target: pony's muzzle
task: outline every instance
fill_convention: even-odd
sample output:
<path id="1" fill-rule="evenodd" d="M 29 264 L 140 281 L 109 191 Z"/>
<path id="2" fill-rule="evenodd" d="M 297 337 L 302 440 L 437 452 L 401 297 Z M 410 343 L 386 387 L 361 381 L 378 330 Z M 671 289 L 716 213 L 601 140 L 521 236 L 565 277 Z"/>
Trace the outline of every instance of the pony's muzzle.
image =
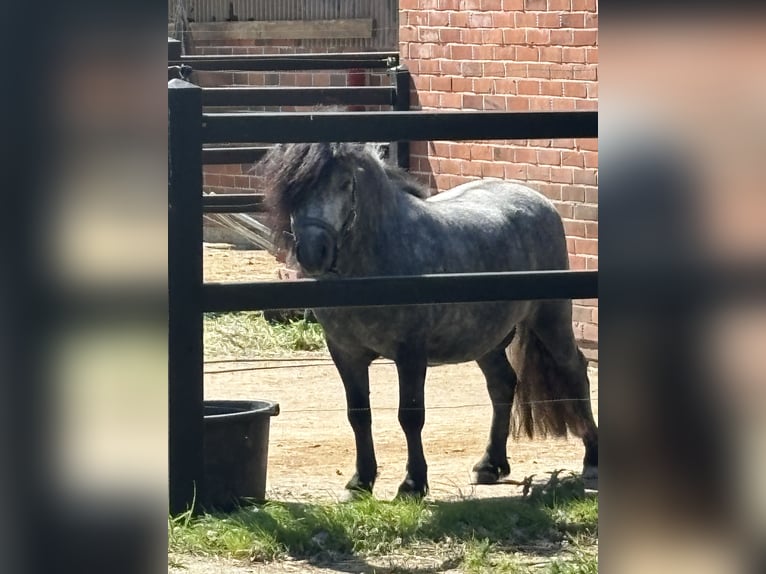
<path id="1" fill-rule="evenodd" d="M 306 275 L 315 276 L 320 275 L 331 270 L 335 262 L 337 251 L 337 246 L 332 236 L 321 227 L 309 226 L 296 233 L 295 257 Z"/>

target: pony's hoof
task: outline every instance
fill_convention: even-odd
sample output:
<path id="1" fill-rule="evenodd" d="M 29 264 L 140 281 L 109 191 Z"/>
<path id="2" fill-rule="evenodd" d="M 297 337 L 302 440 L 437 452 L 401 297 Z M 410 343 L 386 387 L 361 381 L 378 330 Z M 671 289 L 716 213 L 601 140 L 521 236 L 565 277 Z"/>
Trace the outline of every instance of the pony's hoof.
<path id="1" fill-rule="evenodd" d="M 472 472 L 471 481 L 472 484 L 481 485 L 486 485 L 493 484 L 497 483 L 500 479 L 500 473 L 496 470 L 483 469 L 479 470 L 475 470 Z"/>
<path id="2" fill-rule="evenodd" d="M 598 490 L 598 467 L 594 466 L 587 466 L 583 468 L 582 478 L 585 489 Z"/>
<path id="3" fill-rule="evenodd" d="M 510 468 L 507 463 L 502 465 L 490 465 L 492 464 L 477 465 L 473 468 L 471 478 L 472 484 L 480 484 L 487 485 L 496 483 L 501 479 L 510 475 Z"/>
<path id="4" fill-rule="evenodd" d="M 414 480 L 408 478 L 399 486 L 396 499 L 423 499 L 428 494 L 429 488 L 426 482 L 419 486 L 415 484 Z"/>

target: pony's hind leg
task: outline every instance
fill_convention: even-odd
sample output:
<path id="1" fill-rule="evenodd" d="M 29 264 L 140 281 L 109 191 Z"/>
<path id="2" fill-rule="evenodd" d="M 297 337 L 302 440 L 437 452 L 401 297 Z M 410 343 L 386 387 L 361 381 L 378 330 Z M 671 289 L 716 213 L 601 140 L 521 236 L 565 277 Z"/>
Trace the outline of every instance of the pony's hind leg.
<path id="1" fill-rule="evenodd" d="M 553 300 L 540 303 L 534 318 L 530 320 L 516 342 L 516 353 L 520 351 L 522 367 L 520 371 L 519 395 L 538 403 L 527 409 L 527 413 L 535 413 L 536 424 L 542 421 L 542 427 L 555 428 L 554 435 L 565 429 L 582 439 L 585 449 L 583 464 L 583 478 L 588 486 L 596 486 L 598 478 L 598 432 L 592 411 L 590 397 L 590 384 L 587 372 L 587 360 L 577 346 L 573 333 L 570 301 Z"/>
<path id="2" fill-rule="evenodd" d="M 353 353 L 338 348 L 328 338 L 327 345 L 344 385 L 347 403 L 347 417 L 355 435 L 356 451 L 356 472 L 346 486 L 346 499 L 353 499 L 360 493 L 366 492 L 371 493 L 377 476 L 377 465 L 373 441 L 371 425 L 371 412 L 369 396 L 369 374 L 368 367 L 376 355 L 364 352 Z"/>
<path id="3" fill-rule="evenodd" d="M 481 459 L 473 468 L 472 481 L 477 484 L 492 484 L 510 474 L 510 467 L 507 456 L 507 443 L 510 429 L 511 411 L 514 393 L 517 381 L 516 375 L 506 356 L 504 347 L 494 350 L 482 357 L 477 362 L 485 377 L 488 391 L 492 402 L 493 412 L 489 440 L 485 453 Z"/>

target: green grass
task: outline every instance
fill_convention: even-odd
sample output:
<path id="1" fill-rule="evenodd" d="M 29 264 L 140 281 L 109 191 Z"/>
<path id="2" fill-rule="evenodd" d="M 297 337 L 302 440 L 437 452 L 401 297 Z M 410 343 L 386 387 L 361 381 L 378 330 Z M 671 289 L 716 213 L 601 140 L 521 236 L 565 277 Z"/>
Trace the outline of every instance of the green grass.
<path id="1" fill-rule="evenodd" d="M 547 484 L 532 486 L 525 497 L 436 502 L 405 500 L 387 502 L 368 497 L 349 503 L 315 503 L 271 502 L 261 506 L 243 507 L 230 514 L 206 514 L 194 517 L 187 513 L 169 520 L 169 551 L 180 554 L 213 555 L 267 562 L 288 557 L 326 561 L 348 559 L 374 560 L 394 556 L 448 558 L 468 574 L 547 572 L 554 574 L 587 574 L 597 571 L 598 497 L 585 494 L 578 479 L 571 477 L 560 478 L 555 473 Z"/>
<path id="2" fill-rule="evenodd" d="M 262 312 L 239 312 L 237 313 L 206 313 L 204 320 L 204 332 L 205 354 L 206 359 L 226 357 L 234 358 L 259 354 L 279 353 L 285 351 L 319 351 L 325 349 L 324 335 L 321 326 L 317 323 L 307 322 L 303 320 L 293 321 L 287 324 L 272 324 L 265 320 Z"/>

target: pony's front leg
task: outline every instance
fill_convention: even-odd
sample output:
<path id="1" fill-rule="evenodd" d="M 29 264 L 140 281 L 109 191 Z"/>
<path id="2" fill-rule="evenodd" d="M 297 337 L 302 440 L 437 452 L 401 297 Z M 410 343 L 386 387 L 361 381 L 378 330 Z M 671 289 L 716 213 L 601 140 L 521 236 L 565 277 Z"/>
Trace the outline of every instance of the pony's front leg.
<path id="1" fill-rule="evenodd" d="M 427 364 L 427 354 L 404 350 L 397 358 L 396 362 L 399 380 L 399 402 L 398 419 L 406 437 L 408 453 L 407 472 L 405 479 L 399 487 L 397 496 L 408 496 L 423 497 L 428 493 L 427 468 L 422 442 L 422 430 L 425 420 L 424 387 Z"/>
<path id="2" fill-rule="evenodd" d="M 328 348 L 341 377 L 345 389 L 347 404 L 347 416 L 355 435 L 356 451 L 356 473 L 346 485 L 347 495 L 349 499 L 362 492 L 372 493 L 377 473 L 377 464 L 374 449 L 371 426 L 371 413 L 369 397 L 369 376 L 368 367 L 376 355 L 366 352 L 350 352 L 339 348 L 327 340 Z"/>

